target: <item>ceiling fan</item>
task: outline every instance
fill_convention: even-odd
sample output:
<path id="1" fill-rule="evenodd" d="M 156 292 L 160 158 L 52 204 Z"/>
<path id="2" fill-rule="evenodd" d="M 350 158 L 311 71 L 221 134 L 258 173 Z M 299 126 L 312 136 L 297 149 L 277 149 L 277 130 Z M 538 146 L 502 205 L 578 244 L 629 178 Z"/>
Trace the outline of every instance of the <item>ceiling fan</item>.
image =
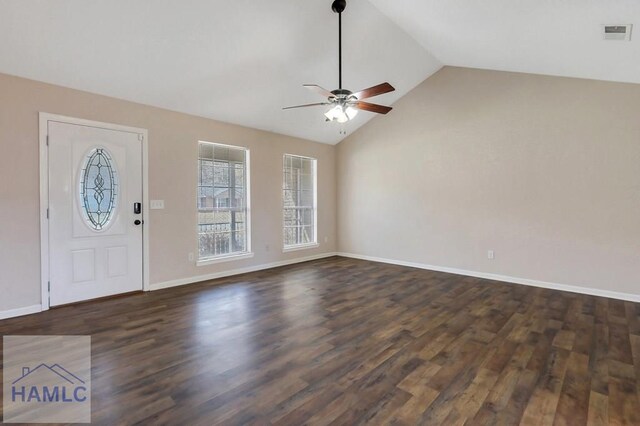
<path id="1" fill-rule="evenodd" d="M 380 105 L 362 101 L 362 100 L 394 91 L 395 89 L 392 85 L 386 82 L 354 93 L 349 90 L 342 88 L 342 25 L 341 14 L 346 7 L 346 0 L 335 0 L 332 4 L 332 10 L 339 15 L 339 88 L 331 91 L 325 89 L 315 84 L 304 84 L 305 87 L 327 98 L 326 102 L 321 102 L 309 104 L 286 107 L 283 108 L 284 110 L 298 108 L 329 105 L 331 106 L 325 114 L 326 121 L 336 121 L 339 123 L 344 123 L 354 118 L 357 114 L 358 110 L 362 110 L 382 114 L 386 114 L 393 109 L 387 106 Z"/>

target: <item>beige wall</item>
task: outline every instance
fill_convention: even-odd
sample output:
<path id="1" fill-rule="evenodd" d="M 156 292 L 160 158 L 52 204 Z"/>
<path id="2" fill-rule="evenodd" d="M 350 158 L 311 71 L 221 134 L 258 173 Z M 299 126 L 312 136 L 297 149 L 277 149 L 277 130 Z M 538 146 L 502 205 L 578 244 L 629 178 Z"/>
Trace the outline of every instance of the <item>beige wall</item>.
<path id="1" fill-rule="evenodd" d="M 0 74 L 0 197 L 0 312 L 40 304 L 38 111 L 149 129 L 149 165 L 150 199 L 165 199 L 165 210 L 150 211 L 150 283 L 157 283 L 335 251 L 336 234 L 335 147 L 237 126 Z M 197 140 L 204 140 L 248 147 L 251 151 L 252 239 L 255 258 L 199 267 L 188 261 L 188 252 L 197 253 L 196 228 L 196 190 Z M 319 248 L 283 254 L 281 248 L 281 207 L 282 153 L 292 153 L 318 158 Z"/>
<path id="2" fill-rule="evenodd" d="M 0 233 L 0 312 L 40 303 L 38 117 L 40 111 L 149 129 L 150 198 L 165 200 L 166 210 L 150 211 L 151 284 L 337 251 L 384 258 L 640 295 L 640 85 L 635 85 L 446 67 L 397 102 L 391 115 L 376 118 L 336 147 L 237 126 L 0 74 Z M 252 156 L 253 259 L 199 267 L 188 261 L 187 254 L 198 250 L 195 238 L 195 204 L 196 146 L 198 139 L 250 147 Z M 281 159 L 284 152 L 316 157 L 319 161 L 319 248 L 285 254 L 281 253 Z M 487 250 L 495 250 L 495 260 L 487 260 Z M 340 238 L 336 241 L 336 211 Z"/>
<path id="3" fill-rule="evenodd" d="M 512 73 L 445 67 L 396 103 L 393 113 L 375 119 L 338 145 L 338 212 L 339 250 L 343 252 L 604 290 L 640 295 L 640 85 L 623 84 Z M 495 260 L 487 260 L 487 250 L 495 250 Z"/>

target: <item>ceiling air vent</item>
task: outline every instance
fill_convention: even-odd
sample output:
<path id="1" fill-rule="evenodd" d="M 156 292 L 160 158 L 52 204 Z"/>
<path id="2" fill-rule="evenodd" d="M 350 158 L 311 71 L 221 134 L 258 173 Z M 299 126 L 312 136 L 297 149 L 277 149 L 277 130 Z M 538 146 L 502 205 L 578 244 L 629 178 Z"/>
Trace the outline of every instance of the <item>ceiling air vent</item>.
<path id="1" fill-rule="evenodd" d="M 629 25 L 603 25 L 603 36 L 605 40 L 630 41 L 632 25 L 628 24 Z"/>

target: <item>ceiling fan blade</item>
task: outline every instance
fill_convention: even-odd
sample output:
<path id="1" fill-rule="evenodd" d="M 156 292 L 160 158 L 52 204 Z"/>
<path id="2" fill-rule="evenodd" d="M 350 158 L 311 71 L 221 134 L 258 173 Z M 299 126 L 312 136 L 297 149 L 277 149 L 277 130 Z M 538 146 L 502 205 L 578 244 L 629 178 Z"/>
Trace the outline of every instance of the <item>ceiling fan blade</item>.
<path id="1" fill-rule="evenodd" d="M 393 109 L 390 107 L 366 102 L 359 101 L 349 104 L 358 109 L 381 114 L 386 114 Z"/>
<path id="2" fill-rule="evenodd" d="M 304 84 L 303 86 L 317 93 L 326 98 L 335 97 L 335 95 L 331 92 L 317 85 L 313 84 Z"/>
<path id="3" fill-rule="evenodd" d="M 396 89 L 387 82 L 381 84 L 362 90 L 352 94 L 359 100 L 368 98 L 391 92 Z"/>
<path id="4" fill-rule="evenodd" d="M 320 103 L 316 103 L 300 105 L 287 107 L 283 107 L 282 109 L 284 110 L 291 109 L 308 107 L 324 105 L 329 105 L 329 103 L 327 102 L 322 102 Z"/>

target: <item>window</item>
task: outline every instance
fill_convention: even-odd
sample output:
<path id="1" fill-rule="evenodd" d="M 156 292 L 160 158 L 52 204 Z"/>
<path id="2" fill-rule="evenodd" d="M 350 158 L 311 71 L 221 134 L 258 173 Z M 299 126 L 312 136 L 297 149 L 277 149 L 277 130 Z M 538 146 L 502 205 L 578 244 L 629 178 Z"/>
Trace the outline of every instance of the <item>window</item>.
<path id="1" fill-rule="evenodd" d="M 249 151 L 243 148 L 205 142 L 199 142 L 198 209 L 198 226 L 199 260 L 203 261 L 240 254 L 249 253 L 248 201 L 248 177 Z"/>
<path id="2" fill-rule="evenodd" d="M 316 218 L 317 214 L 316 197 L 316 173 L 317 159 L 285 154 L 284 159 L 283 182 L 283 212 L 284 216 L 283 231 L 284 249 L 293 249 L 316 244 Z"/>

